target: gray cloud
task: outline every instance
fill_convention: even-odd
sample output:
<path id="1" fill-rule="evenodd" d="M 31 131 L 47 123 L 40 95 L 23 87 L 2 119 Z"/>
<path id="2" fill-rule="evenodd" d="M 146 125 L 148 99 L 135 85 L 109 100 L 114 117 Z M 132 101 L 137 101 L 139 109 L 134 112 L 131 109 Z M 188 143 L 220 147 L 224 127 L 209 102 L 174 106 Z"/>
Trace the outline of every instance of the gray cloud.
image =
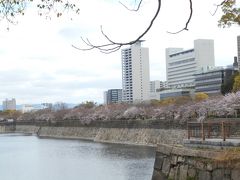
<path id="1" fill-rule="evenodd" d="M 105 79 L 100 77 L 100 79 L 96 76 L 90 80 L 83 82 L 77 79 L 62 80 L 61 77 L 65 77 L 66 74 L 72 74 L 78 77 L 73 70 L 73 72 L 61 70 L 56 73 L 52 76 L 51 74 L 43 73 L 35 73 L 30 71 L 20 70 L 8 71 L 0 71 L 0 84 L 1 88 L 0 93 L 2 99 L 15 97 L 18 101 L 31 102 L 38 103 L 46 101 L 62 101 L 78 103 L 81 102 L 80 97 L 74 98 L 73 94 L 79 91 L 84 91 L 86 92 L 90 89 L 96 93 L 101 94 L 103 89 L 117 88 L 121 88 L 121 78 L 111 78 Z M 88 78 L 91 73 L 77 73 L 83 77 Z M 92 98 L 92 95 L 86 96 L 82 98 Z M 97 99 L 100 102 L 102 97 Z"/>
<path id="2" fill-rule="evenodd" d="M 120 77 L 119 79 L 111 78 L 113 79 L 98 79 L 96 78 L 95 80 L 91 80 L 84 82 L 73 80 L 66 81 L 54 80 L 47 80 L 35 81 L 31 83 L 33 87 L 45 88 L 52 89 L 64 89 L 64 91 L 83 89 L 92 88 L 97 88 L 95 89 L 101 88 L 105 89 L 112 88 L 120 88 L 121 86 L 121 81 Z"/>

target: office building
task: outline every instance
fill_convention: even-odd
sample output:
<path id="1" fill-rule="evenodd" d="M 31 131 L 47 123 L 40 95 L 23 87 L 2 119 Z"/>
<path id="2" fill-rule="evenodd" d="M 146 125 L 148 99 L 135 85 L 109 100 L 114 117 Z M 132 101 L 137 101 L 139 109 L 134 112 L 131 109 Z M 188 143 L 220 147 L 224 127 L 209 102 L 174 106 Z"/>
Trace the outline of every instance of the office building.
<path id="1" fill-rule="evenodd" d="M 103 94 L 104 100 L 103 104 L 107 104 L 107 95 L 108 91 L 104 91 Z"/>
<path id="2" fill-rule="evenodd" d="M 195 79 L 194 75 L 197 70 L 202 69 L 206 69 L 210 67 L 214 67 L 215 63 L 214 56 L 214 41 L 212 40 L 198 39 L 199 40 L 194 40 L 194 48 L 192 49 L 184 50 L 181 48 L 167 48 L 166 51 L 166 71 L 168 86 L 172 88 L 194 87 L 195 83 Z"/>
<path id="3" fill-rule="evenodd" d="M 156 80 L 154 81 L 150 81 L 150 94 L 149 99 L 152 100 L 160 100 L 160 92 L 164 90 L 169 89 L 168 86 L 168 85 L 167 81 L 162 81 Z"/>
<path id="4" fill-rule="evenodd" d="M 150 93 L 152 93 L 157 92 L 160 88 L 161 81 L 157 80 L 153 81 L 150 81 Z"/>
<path id="5" fill-rule="evenodd" d="M 168 89 L 169 88 L 168 83 L 167 81 L 160 81 L 160 90 L 164 89 Z"/>
<path id="6" fill-rule="evenodd" d="M 129 103 L 137 103 L 149 100 L 149 93 L 150 89 L 149 84 L 150 83 L 149 76 L 149 49 L 141 46 L 142 41 L 138 41 L 138 42 L 132 45 L 128 48 L 122 49 L 121 53 L 122 59 L 122 79 L 123 97 L 123 101 Z"/>
<path id="7" fill-rule="evenodd" d="M 22 107 L 22 113 L 26 113 L 34 111 L 36 109 L 32 106 L 34 105 L 28 104 L 24 104 Z"/>
<path id="8" fill-rule="evenodd" d="M 180 88 L 174 89 L 175 88 L 171 89 L 160 91 L 160 100 L 163 100 L 168 98 L 172 98 L 187 97 L 191 97 L 193 96 L 195 91 L 194 92 L 194 88 Z"/>
<path id="9" fill-rule="evenodd" d="M 160 100 L 160 96 L 158 91 L 160 90 L 161 82 L 162 81 L 156 80 L 152 81 L 150 81 L 150 90 L 149 99 L 152 100 Z"/>
<path id="10" fill-rule="evenodd" d="M 195 73 L 195 92 L 201 92 L 205 93 L 209 95 L 214 95 L 221 94 L 221 88 L 224 83 L 231 78 L 231 76 L 238 70 L 235 70 L 233 66 L 230 66 L 226 67 L 217 67 L 207 70 Z"/>
<path id="11" fill-rule="evenodd" d="M 168 88 L 168 84 L 167 81 L 162 81 L 157 80 L 153 81 L 150 81 L 150 93 L 159 92 L 160 90 L 167 89 Z"/>
<path id="12" fill-rule="evenodd" d="M 16 101 L 14 98 L 11 100 L 6 99 L 6 100 L 2 102 L 2 105 L 3 111 L 8 110 L 16 110 Z"/>
<path id="13" fill-rule="evenodd" d="M 122 89 L 109 89 L 109 90 L 104 92 L 104 104 L 120 103 L 122 102 Z"/>

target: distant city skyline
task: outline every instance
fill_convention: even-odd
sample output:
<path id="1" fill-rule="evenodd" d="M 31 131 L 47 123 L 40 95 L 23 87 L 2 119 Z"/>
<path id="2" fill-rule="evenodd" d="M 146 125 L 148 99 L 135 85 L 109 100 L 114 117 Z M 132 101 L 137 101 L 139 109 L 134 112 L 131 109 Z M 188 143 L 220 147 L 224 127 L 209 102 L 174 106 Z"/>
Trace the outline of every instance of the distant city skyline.
<path id="1" fill-rule="evenodd" d="M 43 17 L 39 17 L 33 9 L 28 9 L 24 15 L 18 18 L 19 23 L 16 25 L 5 24 L 1 20 L 0 35 L 0 57 L 1 61 L 0 74 L 0 100 L 13 97 L 16 98 L 19 104 L 30 104 L 46 102 L 54 103 L 59 101 L 78 104 L 84 101 L 94 101 L 99 103 L 103 103 L 103 97 L 102 92 L 108 89 L 117 89 L 122 87 L 121 62 L 121 51 L 106 55 L 97 51 L 79 51 L 71 47 L 72 44 L 83 47 L 81 37 L 88 38 L 94 43 L 101 44 L 105 41 L 100 31 L 100 25 L 103 25 L 104 32 L 108 34 L 113 40 L 124 42 L 131 40 L 141 33 L 149 23 L 149 19 L 153 16 L 156 5 L 154 1 L 150 2 L 144 2 L 142 8 L 139 12 L 129 12 L 116 1 L 94 0 L 80 1 L 81 5 L 81 12 L 79 16 L 74 16 L 72 22 L 69 15 L 65 15 L 61 18 L 57 18 L 53 17 L 47 20 Z M 150 80 L 166 81 L 165 60 L 165 48 L 170 47 L 181 47 L 185 49 L 191 48 L 194 39 L 214 39 L 215 49 L 215 65 L 218 66 L 232 64 L 233 57 L 237 55 L 237 36 L 240 35 L 238 26 L 233 26 L 229 28 L 218 28 L 217 23 L 221 13 L 220 9 L 214 17 L 209 13 L 214 11 L 216 7 L 213 3 L 218 4 L 219 1 L 215 0 L 210 2 L 200 1 L 193 2 L 194 8 L 193 17 L 189 25 L 189 30 L 175 35 L 167 33 L 167 31 L 175 31 L 182 28 L 185 24 L 188 13 L 188 2 L 182 0 L 176 1 L 170 0 L 165 2 L 160 14 L 149 33 L 145 36 L 143 46 L 149 48 L 150 74 Z M 6 30 L 9 25 L 10 31 Z"/>

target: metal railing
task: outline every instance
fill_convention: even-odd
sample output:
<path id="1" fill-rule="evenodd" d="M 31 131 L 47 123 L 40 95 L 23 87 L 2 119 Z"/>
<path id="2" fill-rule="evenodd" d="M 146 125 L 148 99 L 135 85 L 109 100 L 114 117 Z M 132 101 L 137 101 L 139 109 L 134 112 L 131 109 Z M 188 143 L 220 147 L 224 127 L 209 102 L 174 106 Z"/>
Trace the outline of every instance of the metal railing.
<path id="1" fill-rule="evenodd" d="M 216 120 L 212 120 L 203 122 L 188 122 L 187 125 L 187 131 L 188 139 L 190 139 L 192 137 L 196 138 L 200 138 L 204 141 L 207 137 L 208 139 L 215 138 L 222 138 L 224 142 L 225 140 L 226 142 L 226 138 L 233 138 L 240 137 L 240 120 L 233 120 L 220 119 Z"/>

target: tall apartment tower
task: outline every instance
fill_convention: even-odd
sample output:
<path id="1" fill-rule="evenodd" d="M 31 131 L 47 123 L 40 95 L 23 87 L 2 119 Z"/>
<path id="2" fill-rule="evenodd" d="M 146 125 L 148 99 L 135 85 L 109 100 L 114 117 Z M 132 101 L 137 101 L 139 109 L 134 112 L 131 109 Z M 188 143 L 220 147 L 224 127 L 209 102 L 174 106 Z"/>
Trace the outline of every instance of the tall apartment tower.
<path id="1" fill-rule="evenodd" d="M 137 103 L 149 100 L 150 83 L 149 66 L 149 49 L 147 48 L 141 47 L 141 42 L 143 41 L 138 41 L 138 42 L 132 45 L 128 48 L 122 49 L 121 53 L 122 59 L 122 80 L 123 98 L 123 102 L 133 103 Z"/>
<path id="2" fill-rule="evenodd" d="M 240 35 L 238 36 L 237 37 L 237 47 L 238 61 L 238 68 L 240 71 Z"/>
<path id="3" fill-rule="evenodd" d="M 192 87 L 195 85 L 195 79 L 194 75 L 198 69 L 209 69 L 207 68 L 212 67 L 215 65 L 214 51 L 214 42 L 213 40 L 201 39 L 197 39 L 199 40 L 194 40 L 194 49 L 184 50 L 181 48 L 167 48 L 166 51 L 166 66 L 167 80 L 169 87 L 173 88 Z"/>
<path id="4" fill-rule="evenodd" d="M 2 106 L 3 110 L 16 110 L 16 101 L 14 98 L 11 100 L 6 99 L 6 100 L 2 102 Z"/>

